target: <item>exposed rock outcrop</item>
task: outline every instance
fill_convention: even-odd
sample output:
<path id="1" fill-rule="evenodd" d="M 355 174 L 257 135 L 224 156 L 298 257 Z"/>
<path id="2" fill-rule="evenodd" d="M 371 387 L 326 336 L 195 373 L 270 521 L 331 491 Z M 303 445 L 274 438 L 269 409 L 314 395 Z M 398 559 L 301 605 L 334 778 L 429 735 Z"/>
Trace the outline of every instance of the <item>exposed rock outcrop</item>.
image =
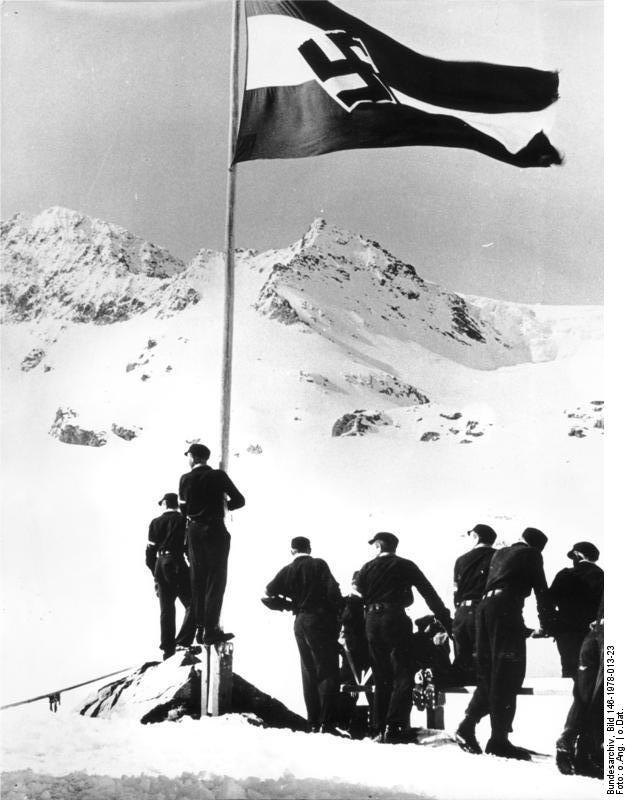
<path id="1" fill-rule="evenodd" d="M 46 354 L 44 350 L 40 348 L 33 348 L 23 359 L 20 365 L 21 370 L 25 372 L 32 370 L 40 364 Z"/>
<path id="2" fill-rule="evenodd" d="M 142 426 L 134 426 L 126 427 L 113 423 L 111 427 L 112 432 L 117 436 L 127 441 L 131 441 L 137 437 L 142 430 Z"/>
<path id="3" fill-rule="evenodd" d="M 575 438 L 585 438 L 590 435 L 604 435 L 604 400 L 592 400 L 578 406 L 574 409 L 566 409 L 564 412 L 569 425 L 568 436 Z"/>
<path id="4" fill-rule="evenodd" d="M 78 416 L 74 410 L 69 408 L 59 408 L 56 413 L 55 419 L 49 431 L 50 435 L 64 443 L 71 444 L 95 447 L 99 447 L 104 446 L 107 442 L 107 435 L 105 431 L 96 431 L 87 429 L 78 424 L 76 420 Z"/>
<path id="5" fill-rule="evenodd" d="M 164 662 L 147 662 L 133 672 L 102 687 L 84 701 L 78 713 L 92 717 L 120 717 L 134 719 L 144 724 L 178 719 L 183 716 L 198 717 L 200 705 L 200 677 L 198 656 L 189 651 L 179 651 Z M 303 731 L 307 730 L 306 720 L 288 709 L 284 704 L 261 691 L 234 672 L 233 676 L 232 713 L 245 715 L 252 724 Z"/>
<path id="6" fill-rule="evenodd" d="M 391 425 L 392 421 L 390 417 L 382 412 L 368 412 L 364 410 L 355 410 L 354 412 L 345 414 L 334 423 L 332 430 L 332 437 L 353 436 L 361 436 L 376 431 L 378 427 Z"/>
<path id="7" fill-rule="evenodd" d="M 382 374 L 378 375 L 372 374 L 365 375 L 347 374 L 344 376 L 347 383 L 365 387 L 377 393 L 382 394 L 388 397 L 410 405 L 425 404 L 429 402 L 428 397 L 410 384 L 400 381 L 396 376 L 389 374 Z"/>

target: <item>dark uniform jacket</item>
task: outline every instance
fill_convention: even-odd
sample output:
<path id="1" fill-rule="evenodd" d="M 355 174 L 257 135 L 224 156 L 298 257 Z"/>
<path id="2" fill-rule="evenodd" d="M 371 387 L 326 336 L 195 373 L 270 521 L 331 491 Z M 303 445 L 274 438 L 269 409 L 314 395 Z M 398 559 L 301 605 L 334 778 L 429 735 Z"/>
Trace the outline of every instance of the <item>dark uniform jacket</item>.
<path id="1" fill-rule="evenodd" d="M 510 546 L 502 548 L 496 551 L 492 558 L 485 588 L 486 592 L 493 589 L 503 589 L 522 601 L 534 591 L 536 596 L 539 621 L 543 629 L 550 630 L 553 626 L 553 606 L 550 600 L 543 565 L 543 558 L 540 551 L 522 542 L 518 542 Z"/>
<path id="2" fill-rule="evenodd" d="M 212 520 L 224 518 L 224 494 L 228 497 L 227 510 L 235 510 L 244 506 L 246 500 L 223 470 L 216 470 L 207 465 L 199 465 L 181 476 L 179 486 L 179 499 L 181 506 L 181 510 L 191 521 L 208 523 Z"/>
<path id="3" fill-rule="evenodd" d="M 271 596 L 280 595 L 292 598 L 294 612 L 331 612 L 335 615 L 339 614 L 342 603 L 342 598 L 339 587 L 326 562 L 322 559 L 314 558 L 307 554 L 298 555 L 289 565 L 282 568 L 266 588 L 266 593 Z"/>
<path id="4" fill-rule="evenodd" d="M 364 565 L 361 569 L 356 583 L 357 589 L 361 594 L 366 605 L 381 603 L 406 607 L 413 602 L 411 587 L 415 587 L 422 596 L 434 615 L 450 631 L 450 614 L 434 588 L 416 564 L 409 560 L 391 553 L 378 556 Z"/>
<path id="5" fill-rule="evenodd" d="M 589 625 L 596 617 L 597 609 L 603 598 L 604 584 L 604 572 L 597 564 L 583 561 L 570 568 L 563 569 L 557 573 L 550 588 L 550 597 L 558 609 L 557 616 L 557 632 L 576 631 L 586 631 Z"/>
<path id="6" fill-rule="evenodd" d="M 457 559 L 454 568 L 454 582 L 455 586 L 454 603 L 457 607 L 460 602 L 467 600 L 479 600 L 483 596 L 489 568 L 495 549 L 489 546 L 477 546 Z"/>
<path id="7" fill-rule="evenodd" d="M 167 510 L 160 516 L 152 520 L 149 527 L 148 542 L 146 549 L 146 564 L 153 573 L 159 551 L 168 551 L 183 559 L 185 536 L 185 518 L 176 510 Z"/>

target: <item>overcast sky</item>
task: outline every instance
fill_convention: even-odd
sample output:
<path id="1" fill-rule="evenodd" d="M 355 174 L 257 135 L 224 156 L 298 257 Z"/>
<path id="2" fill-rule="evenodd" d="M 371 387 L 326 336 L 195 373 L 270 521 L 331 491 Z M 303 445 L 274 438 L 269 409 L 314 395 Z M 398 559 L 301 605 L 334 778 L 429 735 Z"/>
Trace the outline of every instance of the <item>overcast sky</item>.
<path id="1" fill-rule="evenodd" d="M 459 291 L 527 302 L 594 303 L 602 302 L 602 0 L 337 0 L 336 4 L 420 52 L 442 58 L 482 60 L 560 70 L 561 84 L 551 139 L 567 160 L 562 168 L 520 170 L 469 151 L 425 148 L 348 151 L 307 159 L 248 162 L 238 167 L 237 246 L 262 248 L 283 246 L 298 238 L 316 215 L 377 240 L 398 256 L 414 264 L 423 277 Z M 2 218 L 19 211 L 31 215 L 52 205 L 63 205 L 121 225 L 187 260 L 201 247 L 223 248 L 231 5 L 225 0 L 194 2 L 5 2 L 2 6 Z"/>

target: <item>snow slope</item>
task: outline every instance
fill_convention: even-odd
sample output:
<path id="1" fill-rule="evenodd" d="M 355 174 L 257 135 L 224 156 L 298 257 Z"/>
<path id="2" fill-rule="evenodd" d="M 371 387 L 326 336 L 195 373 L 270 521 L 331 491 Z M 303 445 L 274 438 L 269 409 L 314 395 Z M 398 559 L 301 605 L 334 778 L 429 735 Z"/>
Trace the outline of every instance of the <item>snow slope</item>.
<path id="1" fill-rule="evenodd" d="M 223 623 L 236 632 L 235 670 L 297 711 L 302 710 L 298 662 L 289 616 L 268 612 L 258 601 L 268 580 L 288 559 L 288 541 L 294 534 L 308 535 L 345 587 L 353 570 L 372 557 L 366 541 L 376 529 L 398 533 L 401 553 L 417 561 L 450 605 L 452 561 L 468 547 L 462 534 L 478 521 L 493 524 L 502 543 L 515 540 L 526 525 L 539 526 L 551 537 L 544 555 L 548 577 L 566 563 L 565 553 L 576 539 L 593 539 L 602 548 L 602 318 L 600 309 L 538 307 L 458 295 L 419 278 L 419 253 L 414 266 L 402 263 L 376 243 L 316 220 L 301 240 L 281 250 L 238 253 L 230 475 L 247 497 L 247 505 L 228 521 L 233 537 Z M 42 692 L 157 657 L 158 606 L 143 558 L 146 530 L 164 491 L 176 490 L 187 442 L 198 438 L 218 449 L 223 294 L 222 255 L 204 250 L 189 265 L 117 227 L 64 209 L 49 209 L 31 222 L 22 218 L 3 224 L 2 404 L 4 627 L 3 703 Z M 81 429 L 100 433 L 107 442 L 98 448 L 67 444 L 49 434 L 59 409 L 72 410 Z M 336 420 L 359 409 L 389 421 L 363 436 L 330 436 Z M 558 661 L 553 642 L 530 642 L 529 675 L 557 675 Z M 561 724 L 560 714 L 548 723 L 552 742 Z M 138 434 L 129 441 L 114 433 L 113 426 Z M 533 603 L 527 603 L 527 622 L 534 622 Z M 412 608 L 417 617 L 425 608 L 419 599 Z"/>

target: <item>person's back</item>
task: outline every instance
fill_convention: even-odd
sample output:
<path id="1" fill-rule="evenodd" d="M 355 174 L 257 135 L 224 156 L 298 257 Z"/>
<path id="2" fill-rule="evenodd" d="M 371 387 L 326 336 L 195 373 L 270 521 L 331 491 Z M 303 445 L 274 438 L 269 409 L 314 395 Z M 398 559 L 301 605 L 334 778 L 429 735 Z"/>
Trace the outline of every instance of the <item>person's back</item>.
<path id="1" fill-rule="evenodd" d="M 182 557 L 184 553 L 185 529 L 186 527 L 184 518 L 177 509 L 167 509 L 164 513 L 152 520 L 149 526 L 149 533 L 148 537 L 149 543 L 148 547 L 155 555 L 158 550 L 168 551 L 177 556 Z"/>
<path id="2" fill-rule="evenodd" d="M 449 632 L 451 625 L 450 615 L 436 591 L 416 564 L 397 555 L 398 537 L 388 531 L 380 531 L 369 542 L 378 554 L 359 569 L 355 587 L 363 597 L 366 613 L 366 632 L 376 689 L 374 697 L 375 711 L 375 729 L 382 741 L 393 743 L 405 741 L 410 722 L 411 692 L 413 683 L 412 624 L 404 609 L 413 601 L 411 587 L 415 587 L 422 596 L 433 613 Z"/>
<path id="3" fill-rule="evenodd" d="M 311 543 L 307 537 L 297 536 L 291 540 L 292 562 L 281 569 L 266 587 L 267 598 L 286 597 L 291 599 L 294 615 L 294 633 L 300 657 L 304 700 L 307 711 L 307 717 L 312 730 L 332 733 L 336 733 L 335 727 L 339 684 L 339 648 L 338 644 L 339 624 L 339 614 L 342 602 L 339 586 L 325 560 L 311 556 Z"/>
<path id="4" fill-rule="evenodd" d="M 542 583 L 541 578 L 543 574 L 543 559 L 539 551 L 523 542 L 517 542 L 510 546 L 502 548 L 495 553 L 492 559 L 484 591 L 499 589 L 505 589 L 521 598 L 527 598 L 535 586 Z"/>
<path id="5" fill-rule="evenodd" d="M 327 563 L 322 559 L 304 553 L 298 555 L 290 564 L 283 568 L 273 580 L 267 585 L 267 595 L 284 595 L 292 599 L 295 612 L 306 611 L 331 611 L 338 613 L 341 603 L 341 596 L 339 588 L 331 573 Z"/>
<path id="6" fill-rule="evenodd" d="M 188 567 L 184 558 L 185 536 L 185 520 L 178 510 L 178 499 L 176 493 L 166 493 L 158 504 L 167 506 L 165 512 L 152 520 L 149 526 L 148 539 L 145 555 L 146 564 L 153 576 L 160 604 L 161 647 L 164 658 L 168 658 L 174 652 L 176 645 L 189 646 L 193 640 L 195 629 L 195 623 L 191 605 L 191 592 Z M 175 636 L 175 602 L 177 597 L 185 607 L 185 617 L 179 633 Z"/>
<path id="7" fill-rule="evenodd" d="M 190 565 L 192 598 L 197 628 L 197 642 L 205 644 L 212 644 L 232 638 L 233 634 L 224 632 L 220 626 L 220 616 L 227 578 L 227 567 L 231 536 L 224 523 L 225 509 L 234 510 L 243 507 L 246 500 L 224 471 L 212 469 L 207 463 L 211 449 L 197 442 L 189 446 L 186 454 L 191 470 L 180 477 L 179 488 L 181 510 L 188 520 L 186 532 Z"/>
<path id="8" fill-rule="evenodd" d="M 490 567 L 495 551 L 493 545 L 498 535 L 491 526 L 479 523 L 466 533 L 473 543 L 472 549 L 457 558 L 453 570 L 455 614 L 452 630 L 455 656 L 454 667 L 455 680 L 465 685 L 475 683 L 477 679 L 475 655 L 476 625 L 476 612 L 478 605 L 484 594 Z"/>
<path id="9" fill-rule="evenodd" d="M 223 519 L 225 510 L 225 494 L 229 497 L 227 505 L 228 510 L 235 510 L 245 506 L 245 499 L 234 485 L 224 470 L 214 469 L 207 464 L 198 464 L 189 472 L 182 475 L 180 480 L 179 493 L 184 505 L 184 512 L 189 519 L 196 522 L 209 522 L 216 519 Z"/>
<path id="10" fill-rule="evenodd" d="M 591 622 L 595 619 L 597 608 L 603 595 L 604 585 L 604 572 L 597 564 L 587 561 L 583 561 L 572 567 L 561 570 L 556 576 L 550 588 L 550 593 L 558 609 L 558 624 L 560 630 L 586 630 Z"/>
<path id="11" fill-rule="evenodd" d="M 476 724 L 489 712 L 491 723 L 491 734 L 485 752 L 502 757 L 530 760 L 529 751 L 511 744 L 509 737 L 516 710 L 517 695 L 523 684 L 526 670 L 526 628 L 523 617 L 524 600 L 534 590 L 541 628 L 534 635 L 543 636 L 549 631 L 552 620 L 552 610 L 549 601 L 541 553 L 547 542 L 547 536 L 537 528 L 525 528 L 519 542 L 496 551 L 492 558 L 484 594 L 477 608 L 476 617 L 476 661 L 478 669 L 478 684 L 455 735 L 456 740 L 462 749 L 475 753 L 483 752 L 476 738 Z"/>
<path id="12" fill-rule="evenodd" d="M 399 556 L 394 552 L 386 552 L 383 557 L 378 556 L 368 562 L 360 569 L 357 586 L 366 607 L 375 604 L 383 604 L 405 608 L 411 605 L 413 601 L 411 587 L 416 587 L 432 611 L 445 623 L 449 618 L 449 614 L 439 596 L 423 573 L 413 561 Z"/>
<path id="13" fill-rule="evenodd" d="M 455 605 L 463 601 L 480 600 L 484 594 L 487 577 L 495 549 L 490 546 L 482 546 L 473 548 L 459 557 L 455 562 L 454 573 L 455 592 L 454 597 Z"/>
<path id="14" fill-rule="evenodd" d="M 604 581 L 604 572 L 595 562 L 599 556 L 599 549 L 590 542 L 577 542 L 566 555 L 573 561 L 574 566 L 559 571 L 555 577 L 550 588 L 550 598 L 556 607 L 555 628 L 556 641 L 560 656 L 563 677 L 577 678 L 579 653 L 590 624 L 596 618 L 597 608 L 603 597 Z"/>

